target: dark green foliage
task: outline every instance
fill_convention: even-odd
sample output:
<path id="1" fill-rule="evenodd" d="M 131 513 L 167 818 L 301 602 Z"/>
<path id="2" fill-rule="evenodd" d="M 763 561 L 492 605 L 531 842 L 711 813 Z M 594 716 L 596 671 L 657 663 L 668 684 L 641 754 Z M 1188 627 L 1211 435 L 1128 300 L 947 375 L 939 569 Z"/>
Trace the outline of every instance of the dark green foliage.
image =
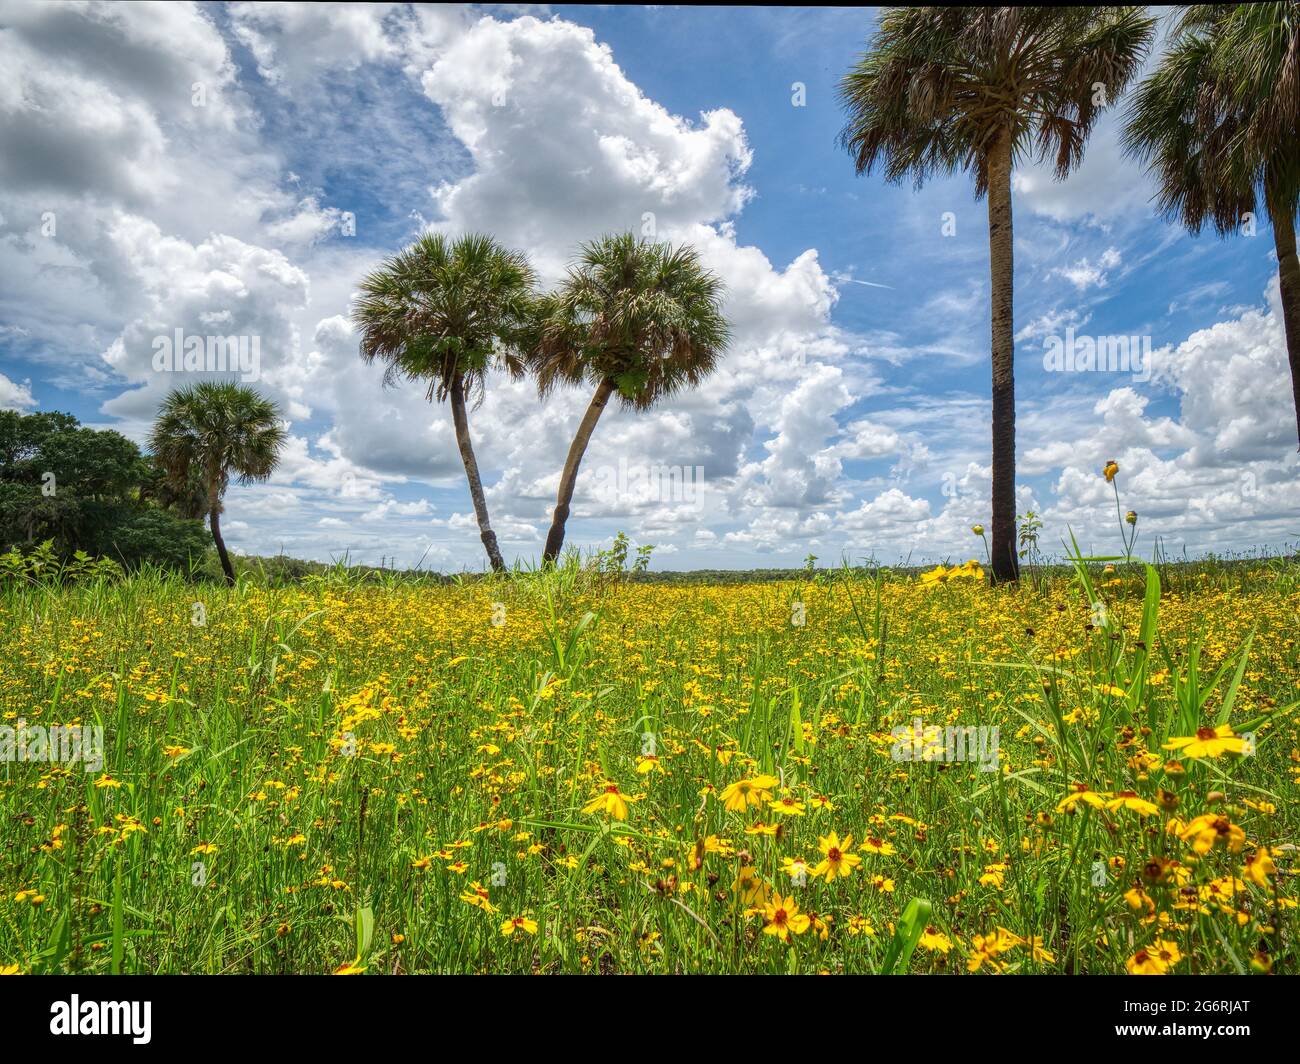
<path id="1" fill-rule="evenodd" d="M 110 558 L 132 569 L 146 562 L 187 572 L 201 561 L 211 542 L 199 522 L 162 507 L 171 500 L 159 497 L 160 472 L 132 441 L 114 431 L 82 428 L 73 416 L 57 412 L 26 415 L 0 411 L 0 549 L 30 550 L 49 539 L 58 558 L 66 561 L 79 549 L 93 556 Z"/>

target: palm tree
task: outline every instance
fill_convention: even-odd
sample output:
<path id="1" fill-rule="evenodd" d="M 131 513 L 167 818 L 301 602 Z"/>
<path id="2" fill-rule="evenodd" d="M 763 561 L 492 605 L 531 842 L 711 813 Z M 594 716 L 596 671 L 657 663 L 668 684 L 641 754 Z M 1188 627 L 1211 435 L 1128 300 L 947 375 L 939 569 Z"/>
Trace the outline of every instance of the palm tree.
<path id="1" fill-rule="evenodd" d="M 523 362 L 515 349 L 532 311 L 534 274 L 524 255 L 506 249 L 488 235 L 468 234 L 452 241 L 441 234 L 427 234 L 365 278 L 351 316 L 361 331 L 360 354 L 368 364 L 378 359 L 386 363 L 385 387 L 404 379 L 427 381 L 426 400 L 450 401 L 456 437 L 482 541 L 494 571 L 506 569 L 490 520 L 468 424 L 466 396 L 481 398 L 488 369 L 496 363 L 516 377 L 523 374 Z"/>
<path id="2" fill-rule="evenodd" d="M 987 194 L 991 277 L 992 445 L 992 567 L 995 582 L 1018 579 L 1015 520 L 1015 412 L 1013 358 L 1013 260 L 1011 174 L 1013 166 L 1029 157 L 1053 158 L 1058 179 L 1077 166 L 1099 111 L 1122 92 L 1136 71 L 1152 37 L 1154 22 L 1135 7 L 892 7 L 883 14 L 870 48 L 842 81 L 839 94 L 849 116 L 840 141 L 852 155 L 859 175 L 880 166 L 891 183 L 910 176 L 918 188 L 929 178 L 961 170 L 973 174 L 977 199 Z"/>
<path id="3" fill-rule="evenodd" d="M 1300 261 L 1297 257 L 1296 219 L 1300 196 L 1300 2 L 1229 5 L 1195 5 L 1184 8 L 1176 27 L 1176 38 L 1157 69 L 1140 87 L 1129 110 L 1125 144 L 1129 152 L 1151 165 L 1159 183 L 1157 202 L 1161 211 L 1197 234 L 1208 220 L 1222 237 L 1241 230 L 1247 214 L 1253 215 L 1260 196 L 1270 219 L 1279 266 L 1280 292 L 1297 425 L 1300 437 Z"/>
<path id="4" fill-rule="evenodd" d="M 195 475 L 201 479 L 205 489 L 204 507 L 228 586 L 235 586 L 235 574 L 220 531 L 219 516 L 223 510 L 223 497 L 233 475 L 243 484 L 266 480 L 275 467 L 287 436 L 277 406 L 251 389 L 235 383 L 205 382 L 171 392 L 162 405 L 150 437 L 150 448 L 177 493 L 183 494 Z"/>
<path id="5" fill-rule="evenodd" d="M 713 372 L 729 340 L 729 326 L 720 309 L 724 290 L 720 279 L 703 267 L 694 248 L 642 241 L 623 233 L 585 244 L 558 291 L 541 299 L 529 359 L 543 398 L 558 384 L 588 384 L 596 389 L 572 442 L 561 475 L 552 521 L 543 552 L 543 563 L 553 563 L 560 554 L 580 464 L 603 409 L 616 392 L 624 407 L 643 412 L 685 387 L 696 387 Z"/>

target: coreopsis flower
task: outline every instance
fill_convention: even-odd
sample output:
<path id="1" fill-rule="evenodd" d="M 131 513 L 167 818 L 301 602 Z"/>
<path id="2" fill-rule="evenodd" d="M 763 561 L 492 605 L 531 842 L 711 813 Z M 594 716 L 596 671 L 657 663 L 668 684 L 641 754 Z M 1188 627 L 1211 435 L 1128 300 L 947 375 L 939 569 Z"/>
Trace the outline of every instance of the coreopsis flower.
<path id="1" fill-rule="evenodd" d="M 666 773 L 659 758 L 653 755 L 639 756 L 636 762 L 636 772 L 643 775 L 655 772 L 662 774 Z"/>
<path id="2" fill-rule="evenodd" d="M 1194 758 L 1217 758 L 1226 753 L 1245 754 L 1246 740 L 1235 735 L 1228 724 L 1221 724 L 1214 728 L 1202 727 L 1192 736 L 1172 738 L 1162 747 L 1167 750 L 1181 750 L 1184 755 Z"/>
<path id="3" fill-rule="evenodd" d="M 971 529 L 972 533 L 977 536 L 983 536 L 985 531 L 984 527 L 980 524 L 974 524 Z"/>
<path id="4" fill-rule="evenodd" d="M 1268 889 L 1270 885 L 1269 876 L 1277 874 L 1277 869 L 1272 859 L 1272 855 L 1267 847 L 1260 847 L 1248 855 L 1241 874 L 1249 881 L 1262 888 Z"/>
<path id="5" fill-rule="evenodd" d="M 363 973 L 367 968 L 361 965 L 359 956 L 350 962 L 346 962 L 334 971 L 333 975 L 354 975 Z"/>
<path id="6" fill-rule="evenodd" d="M 538 931 L 538 925 L 536 921 L 526 917 L 518 916 L 509 918 L 502 923 L 500 930 L 502 937 L 510 937 L 517 931 L 521 931 L 529 935 L 536 935 Z"/>
<path id="7" fill-rule="evenodd" d="M 1142 866 L 1140 872 L 1142 879 L 1149 883 L 1159 885 L 1167 885 L 1178 878 L 1180 871 L 1185 874 L 1187 870 L 1171 859 L 1156 855 L 1150 857 Z"/>
<path id="8" fill-rule="evenodd" d="M 850 936 L 856 936 L 860 934 L 865 934 L 871 937 L 876 937 L 876 931 L 867 918 L 860 915 L 854 915 L 849 918 L 847 925 L 847 931 Z"/>
<path id="9" fill-rule="evenodd" d="M 779 779 L 769 775 L 760 775 L 751 779 L 742 779 L 726 787 L 720 794 L 720 798 L 726 811 L 743 812 L 747 807 L 760 805 L 771 799 L 771 791 L 781 783 Z"/>
<path id="10" fill-rule="evenodd" d="M 1157 939 L 1149 949 L 1168 970 L 1181 961 L 1182 956 L 1176 944 L 1165 940 Z"/>
<path id="11" fill-rule="evenodd" d="M 920 579 L 922 585 L 929 585 L 942 582 L 947 577 L 948 571 L 945 566 L 941 564 L 930 570 L 921 574 Z"/>
<path id="12" fill-rule="evenodd" d="M 705 854 L 717 854 L 724 857 L 729 857 L 733 855 L 734 850 L 730 843 L 726 840 L 721 838 L 715 834 L 711 834 L 703 840 L 703 850 Z"/>
<path id="13" fill-rule="evenodd" d="M 473 881 L 468 888 L 459 894 L 459 900 L 474 907 L 478 908 L 491 915 L 499 910 L 491 903 L 488 889 L 477 881 Z"/>
<path id="14" fill-rule="evenodd" d="M 587 814 L 599 812 L 603 812 L 617 820 L 626 820 L 628 813 L 628 805 L 625 797 L 621 794 L 617 785 L 611 782 L 606 782 L 601 791 L 584 806 L 582 812 Z"/>
<path id="15" fill-rule="evenodd" d="M 1123 809 L 1135 812 L 1142 816 L 1152 815 L 1159 811 L 1155 804 L 1142 798 L 1132 791 L 1120 791 L 1109 801 L 1105 805 L 1106 809 L 1113 812 Z"/>
<path id="16" fill-rule="evenodd" d="M 1136 524 L 1138 517 L 1137 511 L 1132 510 L 1126 511 L 1125 520 L 1131 526 Z"/>
<path id="17" fill-rule="evenodd" d="M 952 944 L 948 937 L 934 927 L 928 926 L 917 941 L 920 947 L 930 952 L 939 952 L 946 955 L 952 948 Z"/>
<path id="18" fill-rule="evenodd" d="M 995 933 L 987 935 L 975 934 L 971 940 L 971 952 L 967 962 L 968 972 L 976 972 L 985 964 L 995 971 L 1002 971 L 1005 966 L 997 959 L 1001 955 L 1022 944 L 1022 940 L 1004 928 L 998 927 Z"/>
<path id="19" fill-rule="evenodd" d="M 1119 466 L 1117 462 L 1112 459 L 1107 462 L 1103 468 L 1103 475 L 1107 483 L 1112 483 L 1119 470 Z"/>
<path id="20" fill-rule="evenodd" d="M 793 796 L 771 798 L 769 808 L 776 812 L 784 815 L 803 816 L 806 807 Z"/>
<path id="21" fill-rule="evenodd" d="M 1181 828 L 1179 835 L 1183 841 L 1191 843 L 1194 851 L 1202 855 L 1209 852 L 1220 841 L 1230 853 L 1239 853 L 1245 844 L 1245 832 L 1227 817 L 1213 814 L 1202 814 Z"/>
<path id="22" fill-rule="evenodd" d="M 1099 809 L 1104 808 L 1107 795 L 1103 792 L 1094 792 L 1083 783 L 1075 783 L 1072 792 L 1059 802 L 1056 808 L 1057 813 L 1072 809 L 1077 804 L 1081 803 Z"/>
<path id="23" fill-rule="evenodd" d="M 1163 975 L 1167 973 L 1167 966 L 1156 953 L 1144 948 L 1137 951 L 1126 963 L 1126 969 L 1130 975 Z"/>
<path id="24" fill-rule="evenodd" d="M 1233 911 L 1232 900 L 1236 893 L 1245 888 L 1243 881 L 1231 876 L 1222 876 L 1203 885 L 1199 889 L 1200 897 L 1202 901 L 1217 903 L 1223 911 L 1229 913 Z"/>
<path id="25" fill-rule="evenodd" d="M 798 935 L 807 931 L 811 924 L 810 918 L 800 912 L 792 896 L 784 899 L 778 894 L 774 894 L 773 898 L 765 905 L 763 914 L 765 922 L 763 933 L 777 936 L 784 942 L 788 940 L 791 933 Z"/>
<path id="26" fill-rule="evenodd" d="M 862 851 L 870 854 L 887 855 L 894 855 L 896 851 L 892 844 L 879 838 L 873 836 L 865 839 L 858 848 Z"/>
<path id="27" fill-rule="evenodd" d="M 742 904 L 752 907 L 762 906 L 766 904 L 768 896 L 768 887 L 751 864 L 740 867 L 734 888 L 740 897 Z"/>
<path id="28" fill-rule="evenodd" d="M 824 855 L 823 860 L 814 868 L 814 875 L 824 877 L 827 882 L 832 882 L 838 877 L 848 877 L 856 866 L 861 863 L 861 858 L 849 851 L 852 845 L 852 835 L 847 835 L 842 843 L 835 831 L 819 839 L 819 848 Z"/>

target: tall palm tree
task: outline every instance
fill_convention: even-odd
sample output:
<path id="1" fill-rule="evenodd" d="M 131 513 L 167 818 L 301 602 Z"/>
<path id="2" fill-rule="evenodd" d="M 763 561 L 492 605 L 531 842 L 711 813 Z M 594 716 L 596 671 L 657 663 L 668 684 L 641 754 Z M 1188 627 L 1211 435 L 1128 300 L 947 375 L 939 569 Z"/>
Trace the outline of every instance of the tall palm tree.
<path id="1" fill-rule="evenodd" d="M 1194 234 L 1208 221 L 1221 236 L 1241 231 L 1246 213 L 1253 215 L 1261 197 L 1271 223 L 1279 266 L 1280 291 L 1298 434 L 1300 430 L 1300 261 L 1297 257 L 1296 220 L 1300 196 L 1300 2 L 1186 6 L 1177 22 L 1176 38 L 1155 72 L 1141 85 L 1129 110 L 1125 142 L 1128 151 L 1151 165 L 1159 183 L 1157 205 L 1168 216 L 1178 219 Z"/>
<path id="2" fill-rule="evenodd" d="M 205 489 L 205 510 L 228 586 L 235 585 L 235 574 L 221 534 L 219 517 L 223 509 L 223 497 L 233 475 L 241 483 L 263 481 L 271 475 L 287 436 L 277 406 L 250 388 L 234 383 L 204 382 L 172 392 L 164 401 L 151 433 L 150 448 L 177 493 L 185 493 L 194 476 L 200 477 Z"/>
<path id="3" fill-rule="evenodd" d="M 992 448 L 992 569 L 997 582 L 1018 579 L 1015 520 L 1015 411 L 1013 357 L 1013 257 L 1011 175 L 1013 166 L 1029 157 L 1052 158 L 1059 179 L 1076 167 L 1099 112 L 1127 87 L 1150 43 L 1154 22 L 1135 7 L 1042 7 L 934 7 L 886 9 L 867 51 L 840 84 L 840 96 L 849 117 L 840 138 L 861 175 L 879 166 L 889 182 L 911 177 L 918 188 L 929 178 L 961 170 L 973 174 L 977 199 L 987 194 L 991 279 Z"/>
<path id="4" fill-rule="evenodd" d="M 624 407 L 643 412 L 683 388 L 697 386 L 715 370 L 729 340 L 729 326 L 721 311 L 723 283 L 702 265 L 694 248 L 641 241 L 630 234 L 619 234 L 585 244 L 558 291 L 541 299 L 529 359 L 543 398 L 558 384 L 588 384 L 596 389 L 573 440 L 562 471 L 556 503 L 543 554 L 544 563 L 553 563 L 560 554 L 580 464 L 599 418 L 611 397 L 617 394 Z"/>
<path id="5" fill-rule="evenodd" d="M 534 273 L 525 256 L 506 249 L 488 235 L 470 234 L 451 240 L 441 234 L 427 234 L 365 278 L 351 316 L 361 332 L 360 354 L 367 363 L 379 359 L 386 364 L 385 387 L 403 379 L 427 382 L 426 400 L 450 401 L 456 437 L 482 541 L 494 571 L 506 569 L 490 520 L 468 424 L 467 397 L 481 398 L 488 369 L 496 363 L 518 378 L 523 372 L 523 363 L 515 348 L 532 312 Z"/>

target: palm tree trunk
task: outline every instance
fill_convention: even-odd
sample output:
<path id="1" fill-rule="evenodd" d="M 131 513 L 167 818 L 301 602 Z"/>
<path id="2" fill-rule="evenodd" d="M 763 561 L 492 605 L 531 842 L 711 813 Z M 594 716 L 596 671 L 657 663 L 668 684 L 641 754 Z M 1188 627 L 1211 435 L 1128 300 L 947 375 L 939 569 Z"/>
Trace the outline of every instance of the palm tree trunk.
<path id="1" fill-rule="evenodd" d="M 1297 426 L 1297 435 L 1300 440 L 1300 261 L 1298 257 L 1294 219 L 1296 207 L 1294 202 L 1275 207 L 1270 201 L 1269 208 L 1279 266 L 1280 293 Z"/>
<path id="2" fill-rule="evenodd" d="M 480 532 L 480 536 L 494 572 L 504 572 L 506 567 L 500 552 L 496 536 L 491 528 L 483 489 L 468 425 L 463 378 L 457 376 L 453 382 L 449 394 L 456 437 L 467 478 L 471 498 Z"/>
<path id="3" fill-rule="evenodd" d="M 991 148 L 988 163 L 988 213 L 991 279 L 992 447 L 991 523 L 992 527 L 991 558 L 994 582 L 1017 581 L 1019 574 L 1015 545 L 1015 426 L 1013 312 L 1013 242 L 1011 188 L 1011 139 L 1009 130 L 1003 130 Z"/>
<path id="4" fill-rule="evenodd" d="M 235 573 L 220 531 L 219 518 L 220 501 L 212 504 L 209 514 L 211 531 L 217 550 L 228 587 L 234 587 L 236 583 Z"/>
<path id="5" fill-rule="evenodd" d="M 543 563 L 554 563 L 558 557 L 563 545 L 566 524 L 575 487 L 580 464 L 600 416 L 615 388 L 612 382 L 605 380 L 598 386 L 580 424 L 570 447 L 562 473 L 555 507 L 543 555 Z"/>

